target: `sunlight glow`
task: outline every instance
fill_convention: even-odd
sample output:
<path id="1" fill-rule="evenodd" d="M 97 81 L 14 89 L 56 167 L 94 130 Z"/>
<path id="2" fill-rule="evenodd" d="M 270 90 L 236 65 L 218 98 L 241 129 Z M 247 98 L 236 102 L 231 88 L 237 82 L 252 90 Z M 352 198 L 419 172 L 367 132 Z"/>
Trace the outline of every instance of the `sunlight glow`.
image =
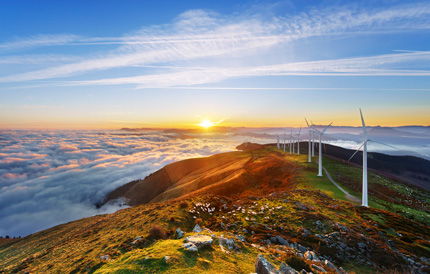
<path id="1" fill-rule="evenodd" d="M 198 125 L 202 127 L 207 128 L 211 127 L 215 125 L 215 123 L 214 123 L 209 120 L 206 119 L 204 120 L 199 124 Z"/>

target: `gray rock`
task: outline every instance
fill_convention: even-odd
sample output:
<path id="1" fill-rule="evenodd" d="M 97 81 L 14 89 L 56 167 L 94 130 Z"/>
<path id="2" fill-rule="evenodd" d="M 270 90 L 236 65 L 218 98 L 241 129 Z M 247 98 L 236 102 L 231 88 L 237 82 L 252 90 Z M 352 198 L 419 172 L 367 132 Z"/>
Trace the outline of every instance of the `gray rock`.
<path id="1" fill-rule="evenodd" d="M 279 272 L 282 274 L 299 274 L 299 272 L 289 266 L 283 262 L 282 261 L 280 268 L 279 267 Z"/>
<path id="2" fill-rule="evenodd" d="M 100 260 L 105 261 L 109 261 L 110 260 L 110 256 L 108 255 L 103 255 L 99 257 Z"/>
<path id="3" fill-rule="evenodd" d="M 176 231 L 176 238 L 178 239 L 183 237 L 184 233 L 180 228 L 177 228 Z"/>
<path id="4" fill-rule="evenodd" d="M 235 243 L 234 239 L 228 238 L 226 238 L 222 236 L 219 239 L 219 244 L 220 246 L 229 250 L 238 251 L 240 251 L 240 249 Z"/>
<path id="5" fill-rule="evenodd" d="M 284 238 L 278 235 L 277 237 L 276 235 L 276 239 L 278 243 L 282 245 L 286 245 L 288 246 L 289 244 Z"/>
<path id="6" fill-rule="evenodd" d="M 312 269 L 313 269 L 318 273 L 326 273 L 326 271 L 324 270 L 325 269 L 314 264 L 311 265 Z"/>
<path id="7" fill-rule="evenodd" d="M 213 241 L 212 237 L 204 235 L 191 235 L 193 236 L 186 237 L 183 242 L 195 244 L 194 245 L 198 248 L 202 248 L 203 247 L 212 245 Z"/>
<path id="8" fill-rule="evenodd" d="M 278 270 L 269 262 L 266 260 L 262 254 L 259 254 L 257 257 L 255 264 L 255 272 L 258 274 L 279 274 Z"/>
<path id="9" fill-rule="evenodd" d="M 240 235 L 236 235 L 236 239 L 237 237 L 240 241 L 245 242 L 246 240 L 244 236 Z"/>
<path id="10" fill-rule="evenodd" d="M 203 230 L 201 228 L 197 223 L 193 229 L 193 232 L 199 233 Z"/>
<path id="11" fill-rule="evenodd" d="M 303 252 L 303 253 L 307 251 L 307 249 L 301 245 L 299 244 L 297 249 L 301 252 Z"/>
<path id="12" fill-rule="evenodd" d="M 271 243 L 275 243 L 274 244 L 277 242 L 277 238 L 273 236 L 271 237 L 270 238 Z"/>
<path id="13" fill-rule="evenodd" d="M 358 242 L 358 247 L 361 249 L 367 249 L 367 245 L 361 242 L 359 244 Z"/>
<path id="14" fill-rule="evenodd" d="M 164 262 L 168 263 L 170 261 L 171 257 L 170 256 L 166 256 L 163 258 Z"/>
<path id="15" fill-rule="evenodd" d="M 180 246 L 183 247 L 187 250 L 191 252 L 198 252 L 198 250 L 197 246 L 196 246 L 192 243 L 188 242 L 190 243 L 186 243 Z"/>

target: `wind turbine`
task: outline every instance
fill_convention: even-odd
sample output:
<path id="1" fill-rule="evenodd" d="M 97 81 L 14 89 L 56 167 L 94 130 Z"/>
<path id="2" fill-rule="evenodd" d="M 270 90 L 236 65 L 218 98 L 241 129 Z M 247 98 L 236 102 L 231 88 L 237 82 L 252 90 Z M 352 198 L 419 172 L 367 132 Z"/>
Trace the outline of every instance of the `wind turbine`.
<path id="1" fill-rule="evenodd" d="M 292 152 L 292 145 L 294 150 L 293 142 L 293 138 L 292 131 L 291 129 L 290 140 L 290 155 Z"/>
<path id="2" fill-rule="evenodd" d="M 286 143 L 286 139 L 285 130 L 284 131 L 283 146 L 283 151 L 285 152 Z"/>
<path id="3" fill-rule="evenodd" d="M 322 173 L 322 159 L 321 142 L 322 136 L 328 128 L 334 122 L 332 122 L 321 132 L 315 128 L 315 132 L 316 131 L 320 133 L 319 136 L 319 168 L 317 177 L 318 176 L 323 176 Z"/>
<path id="4" fill-rule="evenodd" d="M 363 183 L 362 192 L 362 206 L 368 207 L 368 193 L 367 162 L 367 145 L 368 141 L 369 141 L 381 144 L 390 147 L 397 149 L 396 147 L 382 143 L 374 141 L 375 140 L 368 139 L 368 136 L 366 127 L 362 113 L 361 108 L 360 109 L 360 114 L 362 122 L 364 136 L 364 140 L 363 143 L 357 150 L 350 158 L 348 161 L 350 161 L 361 148 L 362 146 L 363 148 L 363 172 L 362 185 Z"/>
<path id="5" fill-rule="evenodd" d="M 315 143 L 315 139 L 314 137 L 315 133 L 314 126 L 312 120 L 311 120 L 312 136 L 312 157 L 316 156 L 314 154 Z"/>
<path id="6" fill-rule="evenodd" d="M 277 136 L 277 148 L 280 149 L 279 135 L 278 133 Z"/>
<path id="7" fill-rule="evenodd" d="M 301 127 L 300 125 L 299 133 L 297 135 L 298 145 L 298 149 L 297 154 L 300 154 L 300 139 Z"/>
<path id="8" fill-rule="evenodd" d="M 312 131 L 311 127 L 308 123 L 306 117 L 305 120 L 309 130 L 308 145 L 308 162 L 309 162 L 313 161 L 311 159 L 311 136 L 313 131 Z"/>

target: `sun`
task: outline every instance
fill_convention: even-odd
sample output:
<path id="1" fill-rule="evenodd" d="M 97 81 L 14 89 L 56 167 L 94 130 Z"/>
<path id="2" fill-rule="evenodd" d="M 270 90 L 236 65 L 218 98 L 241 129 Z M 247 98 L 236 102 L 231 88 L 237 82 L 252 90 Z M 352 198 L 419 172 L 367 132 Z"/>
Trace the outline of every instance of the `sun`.
<path id="1" fill-rule="evenodd" d="M 211 121 L 206 119 L 204 120 L 199 124 L 198 125 L 202 127 L 207 128 L 211 127 L 215 125 L 216 124 Z"/>

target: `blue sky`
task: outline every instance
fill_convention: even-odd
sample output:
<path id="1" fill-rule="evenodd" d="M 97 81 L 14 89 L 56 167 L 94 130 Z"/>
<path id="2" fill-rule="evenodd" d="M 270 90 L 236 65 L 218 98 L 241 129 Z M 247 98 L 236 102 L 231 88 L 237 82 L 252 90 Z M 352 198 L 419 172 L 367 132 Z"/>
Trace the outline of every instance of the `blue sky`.
<path id="1" fill-rule="evenodd" d="M 317 123 L 327 123 L 333 120 L 336 125 L 360 125 L 358 107 L 362 107 L 368 124 L 392 126 L 410 124 L 430 125 L 430 3 L 422 1 L 151 1 L 3 1 L 0 15 L 0 128 L 95 128 L 195 126 L 203 119 L 221 121 L 218 125 L 235 126 L 301 126 L 304 115 Z"/>

